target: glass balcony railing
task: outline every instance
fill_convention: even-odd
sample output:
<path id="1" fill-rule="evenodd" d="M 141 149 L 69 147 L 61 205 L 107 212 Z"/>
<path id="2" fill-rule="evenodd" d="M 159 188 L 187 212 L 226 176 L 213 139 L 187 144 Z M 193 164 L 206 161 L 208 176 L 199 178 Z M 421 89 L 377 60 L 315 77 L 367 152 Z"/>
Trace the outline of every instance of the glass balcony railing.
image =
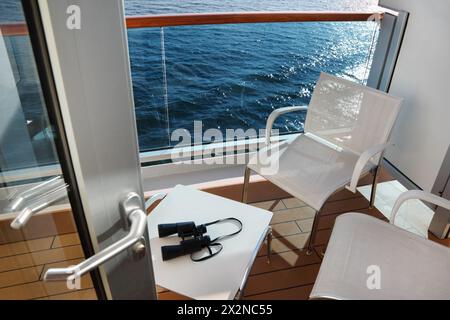
<path id="1" fill-rule="evenodd" d="M 149 19 L 144 22 L 150 27 L 129 28 L 128 34 L 137 123 L 141 151 L 146 151 L 172 147 L 178 143 L 176 130 L 186 130 L 193 136 L 195 121 L 201 121 L 202 130 L 219 129 L 226 141 L 226 129 L 259 130 L 264 128 L 267 117 L 274 109 L 287 106 L 308 104 L 316 81 L 321 71 L 341 76 L 363 84 L 367 80 L 378 31 L 378 23 L 365 21 L 341 22 L 299 22 L 245 23 L 251 21 L 275 19 L 274 15 L 266 16 L 262 13 L 250 15 L 242 14 L 240 23 L 227 23 L 237 21 L 225 15 L 184 15 L 182 22 L 170 18 L 157 20 Z M 295 114 L 284 117 L 274 126 L 282 133 L 303 132 L 304 115 Z M 278 19 L 309 21 L 308 14 L 290 16 L 286 13 Z M 203 139 L 201 143 L 210 143 L 209 139 Z M 323 15 L 320 19 L 334 19 Z M 190 23 L 198 25 L 176 25 Z"/>
<path id="2" fill-rule="evenodd" d="M 274 109 L 287 106 L 308 104 L 316 80 L 320 72 L 326 72 L 364 83 L 368 76 L 380 24 L 369 20 L 382 20 L 383 14 L 371 12 L 232 12 L 234 13 L 157 15 L 133 17 L 126 17 L 138 133 L 143 162 L 170 160 L 170 156 L 162 156 L 161 150 L 167 150 L 179 145 L 179 130 L 194 135 L 195 127 L 200 125 L 200 130 L 217 129 L 222 133 L 222 137 L 203 135 L 200 140 L 186 141 L 186 145 L 211 143 L 228 139 L 226 130 L 240 129 L 244 131 L 253 129 L 255 137 L 259 135 L 258 129 L 263 129 L 268 115 Z M 0 165 L 0 175 L 13 172 L 11 176 L 25 179 L 23 175 L 13 173 L 29 168 L 46 167 L 53 175 L 57 169 L 57 157 L 53 147 L 53 134 L 46 115 L 26 27 L 23 23 L 9 23 L 0 25 L 4 47 L 4 58 L 11 62 L 23 117 L 9 120 L 10 125 L 2 134 L 2 138 L 15 147 L 16 153 L 31 147 L 35 150 L 36 158 L 26 162 L 26 158 L 18 155 L 20 162 L 10 159 Z M 283 117 L 275 126 L 282 133 L 294 133 L 303 131 L 304 114 Z M 28 133 L 27 146 L 22 145 L 18 135 L 14 135 L 14 128 L 21 127 Z M 1 111 L 8 107 L 4 100 L 0 106 Z M 149 156 L 153 152 L 159 153 L 156 157 Z"/>

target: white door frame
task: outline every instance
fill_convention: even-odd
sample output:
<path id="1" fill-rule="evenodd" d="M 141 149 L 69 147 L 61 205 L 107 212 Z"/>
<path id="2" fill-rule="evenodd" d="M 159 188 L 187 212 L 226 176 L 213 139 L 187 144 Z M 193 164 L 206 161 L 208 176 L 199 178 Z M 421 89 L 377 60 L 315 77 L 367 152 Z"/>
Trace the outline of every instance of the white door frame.
<path id="1" fill-rule="evenodd" d="M 38 0 L 47 46 L 60 107 L 77 183 L 94 249 L 97 252 L 122 238 L 126 233 L 119 209 L 119 203 L 128 192 L 136 192 L 143 198 L 138 145 L 132 90 L 127 37 L 122 0 L 82 0 L 70 1 L 52 0 Z M 119 299 L 155 299 L 156 295 L 149 244 L 144 258 L 136 260 L 130 251 L 120 254 L 100 267 L 100 271 L 108 298 Z M 71 4 L 80 7 L 80 29 L 69 28 L 66 23 L 73 13 L 68 8 Z M 144 237 L 148 245 L 149 241 L 147 231 Z"/>

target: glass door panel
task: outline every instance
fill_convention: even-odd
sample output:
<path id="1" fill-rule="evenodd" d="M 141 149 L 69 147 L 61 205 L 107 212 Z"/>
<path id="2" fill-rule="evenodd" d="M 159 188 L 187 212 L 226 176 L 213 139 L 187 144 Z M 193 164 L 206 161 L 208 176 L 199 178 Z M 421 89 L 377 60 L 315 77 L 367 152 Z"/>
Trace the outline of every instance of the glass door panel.
<path id="1" fill-rule="evenodd" d="M 71 205 L 67 196 L 67 191 L 71 192 L 71 186 L 62 175 L 60 161 L 55 143 L 57 132 L 49 119 L 38 74 L 37 67 L 26 25 L 21 0 L 7 0 L 0 2 L 0 300 L 7 299 L 98 299 L 90 273 L 83 276 L 78 283 L 72 285 L 65 282 L 43 282 L 43 275 L 47 269 L 65 267 L 79 263 L 85 259 L 85 253 L 81 244 Z"/>

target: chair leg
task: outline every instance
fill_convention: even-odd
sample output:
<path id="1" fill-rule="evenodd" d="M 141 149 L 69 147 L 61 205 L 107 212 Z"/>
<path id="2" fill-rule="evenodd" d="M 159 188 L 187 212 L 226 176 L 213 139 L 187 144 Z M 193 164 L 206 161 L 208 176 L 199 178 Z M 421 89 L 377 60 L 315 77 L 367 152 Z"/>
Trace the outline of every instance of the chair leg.
<path id="1" fill-rule="evenodd" d="M 269 211 L 273 211 L 277 205 L 281 202 L 281 199 L 276 199 L 278 200 L 275 200 L 273 204 L 272 204 L 268 210 Z"/>
<path id="2" fill-rule="evenodd" d="M 315 240 L 317 233 L 319 218 L 319 212 L 321 211 L 316 211 L 314 216 L 313 225 L 311 231 L 310 237 L 308 243 L 307 252 L 306 250 L 306 255 L 310 256 L 313 252 L 314 248 L 313 250 Z"/>
<path id="3" fill-rule="evenodd" d="M 271 251 L 272 253 L 271 246 L 273 237 L 272 228 L 270 227 L 269 226 L 266 238 L 267 242 L 267 263 L 270 264 L 271 262 Z"/>
<path id="4" fill-rule="evenodd" d="M 246 166 L 244 177 L 244 181 L 242 193 L 242 199 L 241 199 L 243 203 L 247 203 L 248 195 L 248 190 L 249 182 L 251 171 L 251 169 L 247 167 Z"/>
<path id="5" fill-rule="evenodd" d="M 378 166 L 374 169 L 373 176 L 373 181 L 371 191 L 369 206 L 369 208 L 373 208 L 375 200 L 376 192 L 378 181 L 379 166 Z"/>

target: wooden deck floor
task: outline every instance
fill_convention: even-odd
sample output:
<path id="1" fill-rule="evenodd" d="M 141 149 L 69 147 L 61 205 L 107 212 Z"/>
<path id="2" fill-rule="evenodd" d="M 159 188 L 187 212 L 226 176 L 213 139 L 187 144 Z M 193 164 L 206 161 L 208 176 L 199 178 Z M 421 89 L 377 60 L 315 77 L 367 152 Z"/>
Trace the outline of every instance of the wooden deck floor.
<path id="1" fill-rule="evenodd" d="M 313 220 L 313 210 L 301 202 L 295 199 L 284 199 L 274 211 L 272 226 L 275 237 L 273 244 L 273 254 L 271 264 L 267 263 L 266 256 L 262 255 L 255 261 L 245 292 L 245 299 L 308 299 L 310 293 L 320 267 L 323 251 L 329 239 L 334 222 L 337 216 L 343 213 L 351 211 L 363 212 L 382 219 L 382 215 L 376 210 L 369 210 L 367 201 L 360 196 L 342 194 L 342 198 L 338 198 L 328 202 L 320 216 L 315 252 L 311 256 L 307 256 L 304 249 L 309 238 Z M 256 206 L 269 205 L 265 203 Z"/>
<path id="2" fill-rule="evenodd" d="M 318 273 L 322 259 L 322 253 L 330 237 L 335 219 L 341 214 L 354 211 L 367 214 L 386 221 L 385 217 L 375 208 L 369 209 L 369 202 L 359 193 L 354 194 L 346 190 L 342 190 L 331 197 L 324 206 L 319 216 L 318 230 L 315 247 L 315 251 L 311 256 L 307 256 L 304 249 L 308 241 L 313 221 L 313 210 L 304 203 L 294 198 L 282 199 L 273 210 L 274 214 L 271 224 L 273 229 L 274 239 L 272 243 L 272 256 L 271 263 L 267 264 L 266 247 L 262 248 L 253 266 L 244 295 L 245 300 L 259 299 L 264 300 L 303 300 L 308 299 Z M 158 287 L 159 300 L 171 299 L 187 299 L 185 297 Z M 267 201 L 251 204 L 266 209 L 271 208 L 275 201 Z M 429 239 L 450 247 L 450 239 L 439 240 L 429 233 Z M 380 181 L 391 180 L 384 171 Z M 365 179 L 359 183 L 362 185 L 370 183 L 370 179 Z"/>
<path id="3" fill-rule="evenodd" d="M 72 290 L 68 289 L 65 282 L 43 282 L 43 275 L 48 268 L 61 267 L 65 267 L 76 264 L 85 259 L 77 232 L 47 237 L 10 243 L 0 245 L 0 300 L 27 300 L 31 299 L 60 300 L 78 299 L 82 300 L 91 299 L 96 299 L 96 294 L 89 274 L 81 277 L 81 290 Z"/>
<path id="4" fill-rule="evenodd" d="M 273 210 L 274 214 L 271 224 L 273 231 L 272 251 L 271 264 L 267 263 L 266 249 L 264 244 L 252 268 L 245 292 L 244 299 L 308 299 L 311 290 L 320 267 L 322 257 L 321 253 L 328 242 L 336 217 L 343 213 L 354 211 L 365 213 L 383 219 L 383 215 L 377 209 L 368 209 L 368 201 L 361 195 L 346 191 L 342 191 L 331 198 L 325 205 L 320 215 L 315 251 L 311 256 L 307 256 L 304 249 L 308 241 L 313 221 L 314 211 L 304 203 L 294 198 L 282 199 Z M 159 299 L 186 299 L 182 296 L 158 287 Z M 273 204 L 273 200 L 251 204 L 268 210 Z"/>
<path id="5" fill-rule="evenodd" d="M 246 288 L 244 299 L 308 299 L 311 290 L 321 264 L 321 253 L 329 239 L 336 217 L 343 213 L 354 211 L 365 213 L 384 220 L 383 216 L 377 209 L 368 209 L 368 202 L 362 195 L 344 190 L 330 197 L 320 214 L 319 227 L 315 251 L 311 256 L 306 256 L 304 248 L 308 240 L 313 220 L 313 210 L 300 201 L 293 198 L 283 198 L 273 210 L 274 214 L 271 224 L 273 229 L 274 237 L 272 244 L 272 262 L 267 264 L 266 247 L 262 248 L 253 266 Z M 51 230 L 52 223 L 45 223 L 45 216 L 32 230 L 41 230 L 40 234 L 26 234 L 28 240 L 23 241 L 19 235 L 13 234 L 4 237 L 11 240 L 0 242 L 0 300 L 7 299 L 97 299 L 89 275 L 83 277 L 81 290 L 75 291 L 67 289 L 65 283 L 46 283 L 42 281 L 42 275 L 47 268 L 73 265 L 84 259 L 77 233 L 72 221 L 57 222 L 55 230 Z M 160 300 L 175 299 L 185 299 L 185 297 L 158 287 L 158 296 Z M 272 207 L 274 200 L 251 204 L 266 209 Z M 430 238 L 450 247 L 450 239 L 437 240 L 430 234 Z M 69 214 L 57 214 L 61 218 Z M 371 179 L 366 179 L 365 183 L 369 183 Z M 50 221 L 57 221 L 53 216 Z M 10 230 L 6 227 L 0 230 Z"/>

